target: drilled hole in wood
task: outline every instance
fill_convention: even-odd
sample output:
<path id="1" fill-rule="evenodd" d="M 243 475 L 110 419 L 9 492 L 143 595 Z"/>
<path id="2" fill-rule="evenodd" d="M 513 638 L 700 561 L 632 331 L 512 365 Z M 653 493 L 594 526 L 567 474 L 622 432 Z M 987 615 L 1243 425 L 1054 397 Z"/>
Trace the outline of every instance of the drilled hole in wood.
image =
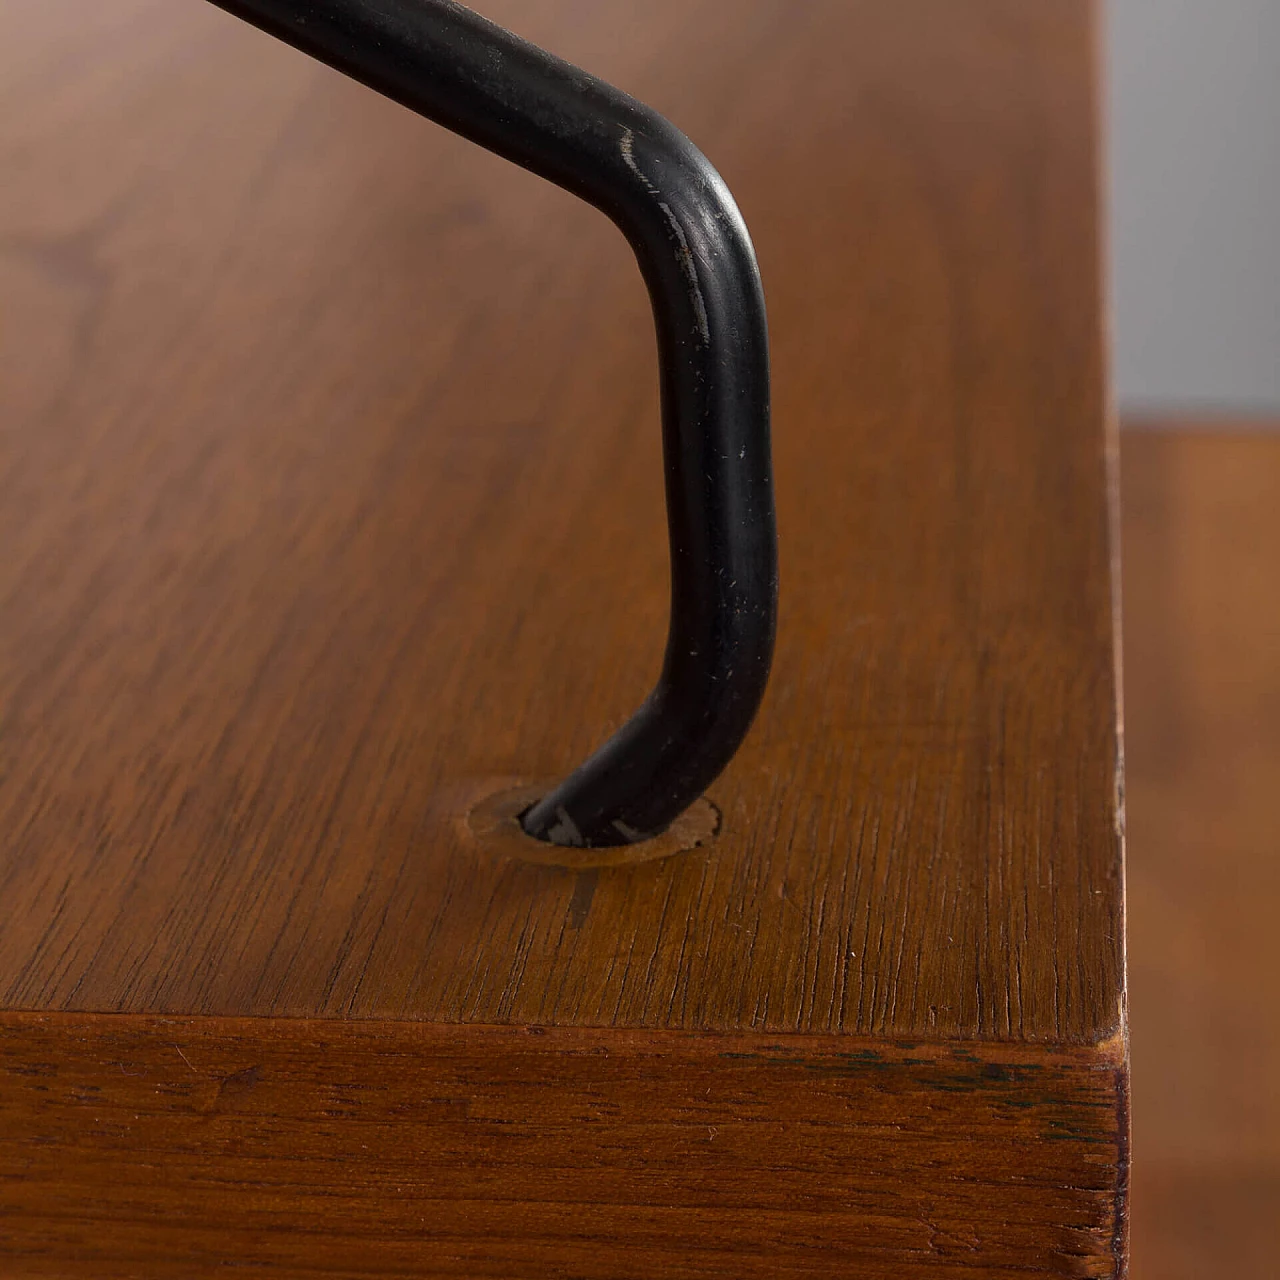
<path id="1" fill-rule="evenodd" d="M 559 845 L 530 836 L 521 827 L 519 817 L 552 787 L 552 781 L 506 788 L 489 795 L 476 804 L 467 815 L 467 825 L 473 837 L 486 851 L 528 862 L 577 869 L 626 865 L 664 858 L 711 843 L 719 833 L 721 813 L 706 797 L 700 798 L 659 835 L 625 845 L 589 848 Z"/>

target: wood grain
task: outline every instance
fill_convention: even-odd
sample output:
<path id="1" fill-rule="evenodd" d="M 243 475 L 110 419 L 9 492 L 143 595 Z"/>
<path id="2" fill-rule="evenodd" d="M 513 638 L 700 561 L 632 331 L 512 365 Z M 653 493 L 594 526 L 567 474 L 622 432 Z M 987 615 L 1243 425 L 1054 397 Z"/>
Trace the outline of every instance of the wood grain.
<path id="1" fill-rule="evenodd" d="M 213 1275 L 229 1264 L 278 1275 L 691 1276 L 1116 1276 L 1124 1269 L 1126 1158 L 1123 903 L 1107 443 L 1099 316 L 1092 14 L 1074 0 L 947 0 L 617 4 L 494 0 L 486 13 L 655 104 L 707 150 L 739 198 L 759 251 L 771 315 L 782 586 L 778 662 L 758 724 L 710 797 L 722 819 L 715 839 L 660 861 L 575 870 L 512 859 L 467 816 L 524 781 L 560 776 L 619 724 L 649 688 L 662 654 L 667 592 L 654 338 L 640 277 L 617 233 L 594 211 L 196 2 L 17 0 L 0 13 L 0 583 L 0 1252 L 5 1275 Z"/>
<path id="2" fill-rule="evenodd" d="M 558 777 L 626 716 L 647 690 L 661 655 L 666 610 L 655 361 L 646 299 L 625 245 L 596 212 L 198 3 L 25 1 L 5 7 L 3 258 L 7 363 L 18 371 L 0 465 L 0 697 L 3 707 L 0 999 L 13 1008 L 845 1032 L 1092 1042 L 1118 1026 L 1121 899 L 1095 229 L 1095 126 L 1087 15 L 1075 1 L 794 5 L 661 3 L 624 18 L 609 6 L 495 3 L 491 14 L 654 102 L 706 147 L 738 195 L 759 249 L 771 314 L 783 594 L 778 660 L 766 705 L 746 747 L 711 795 L 726 817 L 719 842 L 697 855 L 596 876 L 580 926 L 569 908 L 586 894 L 570 875 L 481 858 L 458 834 L 458 814 L 493 777 Z"/>
<path id="3" fill-rule="evenodd" d="M 606 1276 L 614 1280 L 709 1277 L 916 1276 L 922 1269 L 959 1280 L 1112 1275 L 1118 1207 L 1114 1177 L 1122 1134 L 1123 1045 L 1059 1052 L 1013 1045 L 925 1046 L 862 1041 L 851 1053 L 833 1036 L 769 1038 L 677 1033 L 426 1026 L 422 1024 L 7 1014 L 0 1024 L 0 1078 L 12 1105 L 0 1113 L 0 1185 L 8 1208 L 22 1214 L 17 1248 L 6 1253 L 6 1275 L 166 1276 L 224 1273 L 230 1266 L 273 1275 Z"/>
<path id="4" fill-rule="evenodd" d="M 1227 423 L 1182 422 L 1176 432 L 1149 425 L 1124 435 L 1123 468 L 1130 901 L 1134 1076 L 1134 1274 L 1137 1280 L 1183 1280 L 1215 1274 L 1250 1280 L 1273 1276 L 1280 1251 L 1280 1019 L 1280 947 L 1274 923 L 1280 904 L 1280 823 L 1274 792 L 1280 769 L 1280 606 L 1275 589 L 1276 548 L 1280 546 L 1280 434 L 1228 429 Z"/>

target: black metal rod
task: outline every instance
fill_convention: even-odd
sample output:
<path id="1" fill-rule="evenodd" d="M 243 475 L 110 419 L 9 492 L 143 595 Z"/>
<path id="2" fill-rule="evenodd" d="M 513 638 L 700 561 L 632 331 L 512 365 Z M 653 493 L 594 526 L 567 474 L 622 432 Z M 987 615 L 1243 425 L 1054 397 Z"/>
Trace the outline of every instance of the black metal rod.
<path id="1" fill-rule="evenodd" d="M 654 307 L 659 353 L 671 579 L 670 626 L 663 670 L 651 695 L 622 729 L 521 819 L 528 834 L 562 844 L 604 846 L 628 843 L 660 832 L 717 777 L 738 748 L 761 701 L 771 663 L 776 619 L 777 563 L 770 460 L 768 351 L 764 302 L 754 252 L 737 206 L 717 171 L 686 137 L 655 111 L 449 0 L 212 0 L 234 14 L 410 108 L 574 193 L 606 213 L 622 230 L 637 256 Z"/>

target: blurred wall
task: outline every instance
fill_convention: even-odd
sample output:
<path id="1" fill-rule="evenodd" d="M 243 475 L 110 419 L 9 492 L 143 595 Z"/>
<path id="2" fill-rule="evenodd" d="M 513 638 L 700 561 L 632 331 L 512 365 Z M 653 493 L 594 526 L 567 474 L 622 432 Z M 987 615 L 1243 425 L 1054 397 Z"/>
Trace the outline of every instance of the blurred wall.
<path id="1" fill-rule="evenodd" d="M 1112 264 L 1114 297 L 1115 376 L 1121 411 L 1197 410 L 1280 411 L 1280 0 L 1103 0 L 1108 5 Z"/>

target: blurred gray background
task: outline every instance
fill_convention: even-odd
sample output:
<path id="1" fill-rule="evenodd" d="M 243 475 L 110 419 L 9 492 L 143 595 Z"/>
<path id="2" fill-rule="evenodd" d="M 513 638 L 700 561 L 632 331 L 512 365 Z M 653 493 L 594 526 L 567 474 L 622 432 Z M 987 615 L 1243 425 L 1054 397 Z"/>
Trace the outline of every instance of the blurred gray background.
<path id="1" fill-rule="evenodd" d="M 1164 412 L 1274 415 L 1280 408 L 1280 0 L 1106 0 L 1110 67 L 1111 265 L 1114 295 L 1115 380 L 1121 412 L 1140 415 Z"/>

